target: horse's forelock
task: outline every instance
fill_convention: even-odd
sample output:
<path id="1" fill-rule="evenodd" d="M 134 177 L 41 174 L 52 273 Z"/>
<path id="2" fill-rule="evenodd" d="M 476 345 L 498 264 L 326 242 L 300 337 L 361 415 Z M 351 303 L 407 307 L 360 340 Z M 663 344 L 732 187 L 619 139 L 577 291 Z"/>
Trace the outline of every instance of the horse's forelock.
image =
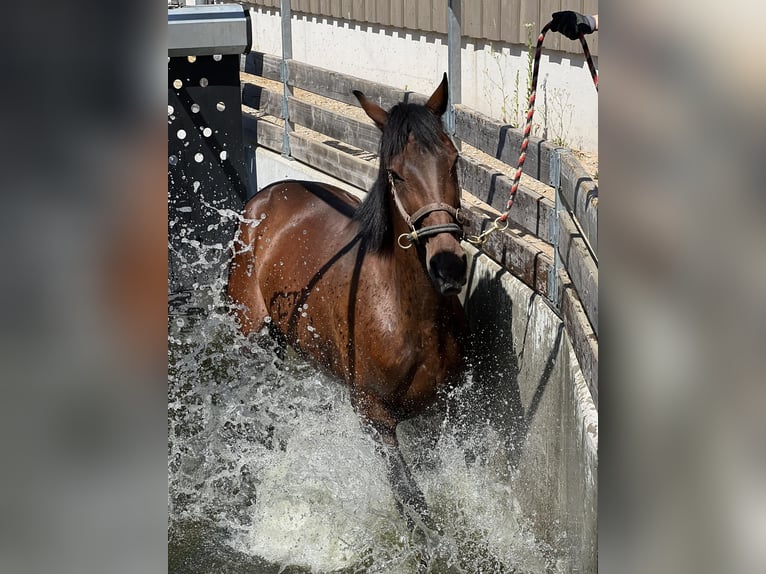
<path id="1" fill-rule="evenodd" d="M 441 134 L 443 130 L 440 118 L 435 115 L 423 105 L 415 104 L 399 103 L 390 110 L 387 123 L 381 136 L 380 155 L 381 165 L 388 165 L 393 157 L 403 152 L 410 135 L 427 151 L 434 151 L 441 143 Z"/>

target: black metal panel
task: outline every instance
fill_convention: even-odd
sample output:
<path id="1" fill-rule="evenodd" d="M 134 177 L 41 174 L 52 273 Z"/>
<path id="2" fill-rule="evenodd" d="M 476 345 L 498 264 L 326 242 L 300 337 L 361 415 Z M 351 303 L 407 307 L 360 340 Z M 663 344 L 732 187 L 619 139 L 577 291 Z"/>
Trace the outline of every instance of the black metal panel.
<path id="1" fill-rule="evenodd" d="M 242 132 L 241 103 L 238 55 L 169 58 L 168 73 L 168 142 L 169 292 L 173 294 L 192 290 L 195 284 L 208 285 L 223 275 L 229 254 L 227 247 L 236 229 L 236 221 L 220 210 L 241 211 L 245 199 L 248 195 Z"/>

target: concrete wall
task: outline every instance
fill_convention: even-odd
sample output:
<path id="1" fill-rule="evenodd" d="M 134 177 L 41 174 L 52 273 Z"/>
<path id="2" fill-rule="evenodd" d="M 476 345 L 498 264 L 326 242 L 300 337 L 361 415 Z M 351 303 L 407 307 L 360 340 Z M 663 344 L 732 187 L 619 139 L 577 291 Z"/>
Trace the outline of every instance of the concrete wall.
<path id="1" fill-rule="evenodd" d="M 292 21 L 293 58 L 302 62 L 419 93 L 430 94 L 447 68 L 447 36 L 442 34 L 414 33 L 406 30 L 354 24 L 342 21 L 294 15 Z M 565 146 L 596 153 L 598 146 L 598 99 L 584 58 L 578 55 L 544 49 L 540 67 L 534 134 Z M 462 86 L 461 103 L 493 118 L 521 126 L 526 111 L 527 46 L 522 44 L 490 43 L 463 37 L 461 61 Z M 279 12 L 259 8 L 251 10 L 253 25 L 253 50 L 281 56 L 281 28 Z M 539 22 L 532 30 L 535 39 L 540 27 Z"/>
<path id="2" fill-rule="evenodd" d="M 488 416 L 504 425 L 504 433 L 516 474 L 512 475 L 512 484 L 523 514 L 531 519 L 536 538 L 551 545 L 566 563 L 559 563 L 557 572 L 597 572 L 597 468 L 598 422 L 597 413 L 563 324 L 541 297 L 486 256 L 466 244 L 470 258 L 470 278 L 464 297 L 472 338 L 471 359 L 475 366 L 474 379 L 480 380 L 487 391 L 484 401 Z"/>
<path id="3" fill-rule="evenodd" d="M 482 381 L 482 402 L 487 415 L 497 422 L 507 440 L 506 448 L 513 466 L 512 484 L 523 514 L 530 518 L 537 539 L 547 542 L 566 558 L 557 571 L 584 573 L 597 571 L 597 477 L 598 415 L 563 324 L 542 298 L 486 256 L 468 244 L 464 244 L 470 259 L 470 275 L 463 297 L 472 336 L 470 354 L 474 369 L 474 380 Z M 282 178 L 305 178 L 335 183 L 354 193 L 359 191 L 309 167 L 260 148 L 255 156 L 259 188 Z"/>

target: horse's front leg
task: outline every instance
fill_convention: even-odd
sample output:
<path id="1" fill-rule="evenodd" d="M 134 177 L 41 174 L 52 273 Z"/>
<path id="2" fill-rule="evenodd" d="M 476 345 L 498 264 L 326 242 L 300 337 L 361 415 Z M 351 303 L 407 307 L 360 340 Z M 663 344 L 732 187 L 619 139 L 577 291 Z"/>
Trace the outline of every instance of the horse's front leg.
<path id="1" fill-rule="evenodd" d="M 363 428 L 370 433 L 376 442 L 378 452 L 382 455 L 386 463 L 387 475 L 393 490 L 399 511 L 411 529 L 417 526 L 411 515 L 405 511 L 404 505 L 415 511 L 422 522 L 428 529 L 434 529 L 425 500 L 424 494 L 417 484 L 400 450 L 396 430 L 399 421 L 389 408 L 378 399 L 364 392 L 353 392 L 353 405 L 364 421 Z"/>

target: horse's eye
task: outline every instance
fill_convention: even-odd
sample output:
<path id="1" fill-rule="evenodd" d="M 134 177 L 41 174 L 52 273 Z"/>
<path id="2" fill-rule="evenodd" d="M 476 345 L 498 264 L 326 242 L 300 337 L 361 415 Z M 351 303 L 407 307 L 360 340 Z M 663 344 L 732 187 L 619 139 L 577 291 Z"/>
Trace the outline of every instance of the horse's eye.
<path id="1" fill-rule="evenodd" d="M 403 181 L 403 178 L 399 176 L 399 174 L 393 170 L 389 170 L 389 174 L 393 180 L 397 182 L 402 181 Z"/>

